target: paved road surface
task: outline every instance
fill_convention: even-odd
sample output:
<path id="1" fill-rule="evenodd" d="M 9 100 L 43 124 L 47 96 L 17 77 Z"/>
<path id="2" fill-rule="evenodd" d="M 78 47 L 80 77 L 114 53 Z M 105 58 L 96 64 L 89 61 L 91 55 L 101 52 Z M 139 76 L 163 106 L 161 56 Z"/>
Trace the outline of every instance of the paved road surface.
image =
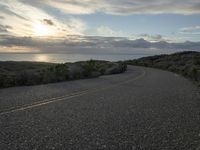
<path id="1" fill-rule="evenodd" d="M 0 150 L 49 150 L 53 149 L 58 150 L 101 150 L 105 149 L 112 150 L 200 150 L 200 99 L 199 90 L 188 80 L 175 74 L 168 72 L 154 69 L 138 67 L 129 67 L 126 73 L 117 75 L 105 76 L 95 79 L 90 79 L 53 84 L 28 87 L 9 88 L 0 90 Z"/>

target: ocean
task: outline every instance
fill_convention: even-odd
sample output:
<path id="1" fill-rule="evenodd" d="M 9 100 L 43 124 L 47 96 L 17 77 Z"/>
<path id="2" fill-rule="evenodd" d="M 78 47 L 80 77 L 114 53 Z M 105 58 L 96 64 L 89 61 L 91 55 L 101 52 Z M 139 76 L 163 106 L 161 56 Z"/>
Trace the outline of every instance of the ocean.
<path id="1" fill-rule="evenodd" d="M 14 54 L 8 53 L 0 53 L 0 61 L 29 61 L 48 62 L 57 63 L 74 62 L 88 60 L 93 59 L 98 60 L 117 61 L 124 60 L 135 59 L 140 58 L 145 56 L 149 56 L 150 55 L 134 54 L 95 54 L 61 54 L 47 53 L 35 54 L 25 53 L 27 54 L 21 53 L 23 54 L 15 53 Z"/>

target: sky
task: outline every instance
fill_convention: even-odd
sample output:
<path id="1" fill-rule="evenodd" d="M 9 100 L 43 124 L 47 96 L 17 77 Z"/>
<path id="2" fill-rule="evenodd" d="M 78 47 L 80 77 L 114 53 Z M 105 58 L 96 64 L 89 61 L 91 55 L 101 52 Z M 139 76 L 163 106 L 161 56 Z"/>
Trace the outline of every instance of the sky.
<path id="1" fill-rule="evenodd" d="M 171 43 L 178 43 L 187 41 L 200 42 L 200 0 L 117 0 L 33 0 L 0 0 L 0 52 L 34 52 L 41 51 L 55 45 L 54 49 L 63 49 L 66 47 L 81 45 L 87 47 L 107 47 L 113 43 L 113 41 L 129 41 L 143 38 L 142 39 L 152 42 L 165 41 Z"/>

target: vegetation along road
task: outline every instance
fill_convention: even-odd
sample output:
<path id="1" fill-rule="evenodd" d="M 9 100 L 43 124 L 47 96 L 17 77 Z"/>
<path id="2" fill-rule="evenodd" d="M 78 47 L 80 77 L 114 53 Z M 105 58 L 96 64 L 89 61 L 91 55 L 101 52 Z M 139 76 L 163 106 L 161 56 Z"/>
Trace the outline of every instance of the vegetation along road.
<path id="1" fill-rule="evenodd" d="M 170 72 L 149 68 L 129 66 L 127 72 L 122 74 L 103 76 L 97 78 L 80 80 L 58 83 L 44 85 L 17 87 L 4 89 L 0 89 L 0 149 L 3 150 L 38 150 L 52 149 L 61 150 L 73 149 L 88 150 L 102 149 L 115 150 L 177 150 L 200 150 L 200 100 L 199 89 L 188 80 L 179 75 Z"/>

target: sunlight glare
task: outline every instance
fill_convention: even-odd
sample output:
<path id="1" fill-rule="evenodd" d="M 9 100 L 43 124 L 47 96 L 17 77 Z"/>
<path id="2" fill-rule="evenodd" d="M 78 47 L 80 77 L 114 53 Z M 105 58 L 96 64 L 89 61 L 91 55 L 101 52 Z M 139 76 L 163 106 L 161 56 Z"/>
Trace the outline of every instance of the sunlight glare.
<path id="1" fill-rule="evenodd" d="M 34 59 L 34 61 L 41 62 L 49 62 L 50 61 L 48 55 L 44 54 L 37 54 Z"/>
<path id="2" fill-rule="evenodd" d="M 33 27 L 34 34 L 37 36 L 48 36 L 53 34 L 53 33 L 52 29 L 45 25 L 41 24 L 34 24 Z"/>

